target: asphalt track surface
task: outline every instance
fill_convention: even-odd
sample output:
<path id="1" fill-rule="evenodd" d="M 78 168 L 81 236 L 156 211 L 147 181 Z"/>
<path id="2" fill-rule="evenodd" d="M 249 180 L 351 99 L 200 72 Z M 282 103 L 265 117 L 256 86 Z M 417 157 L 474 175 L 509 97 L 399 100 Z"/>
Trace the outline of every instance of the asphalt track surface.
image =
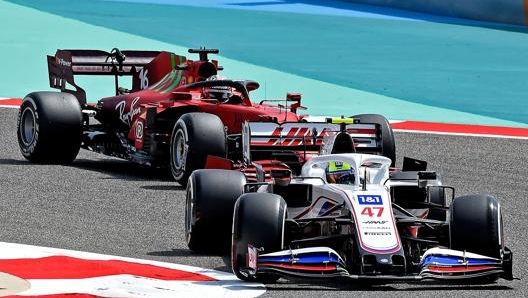
<path id="1" fill-rule="evenodd" d="M 44 246 L 175 263 L 228 271 L 229 257 L 200 255 L 192 253 L 187 249 L 183 236 L 184 190 L 163 173 L 131 163 L 82 150 L 71 166 L 31 164 L 20 155 L 16 138 L 16 123 L 17 109 L 0 109 L 0 174 L 0 216 L 1 220 L 0 241 Z M 503 206 L 506 243 L 514 253 L 514 275 L 522 280 L 502 281 L 492 285 L 403 284 L 388 284 L 368 287 L 342 281 L 306 280 L 281 280 L 278 284 L 270 285 L 263 297 L 421 297 L 528 297 L 528 288 L 525 279 L 528 274 L 524 263 L 527 257 L 528 236 L 525 231 L 528 224 L 528 187 L 525 181 L 528 158 L 526 154 L 527 140 L 396 133 L 398 157 L 397 165 L 401 165 L 401 157 L 406 155 L 429 161 L 430 169 L 436 169 L 443 177 L 445 183 L 455 187 L 458 195 L 473 193 L 489 193 L 499 198 Z"/>

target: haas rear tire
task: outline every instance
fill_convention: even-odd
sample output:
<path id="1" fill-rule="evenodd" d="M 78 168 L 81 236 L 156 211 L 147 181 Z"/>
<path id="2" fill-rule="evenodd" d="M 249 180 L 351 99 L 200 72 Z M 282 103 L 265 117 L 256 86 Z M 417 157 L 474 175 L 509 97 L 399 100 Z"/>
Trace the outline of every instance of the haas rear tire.
<path id="1" fill-rule="evenodd" d="M 170 151 L 170 165 L 172 174 L 175 180 L 183 186 L 187 185 L 187 179 L 194 170 L 204 168 L 208 155 L 226 157 L 226 134 L 223 123 L 218 116 L 206 113 L 188 113 L 181 116 L 176 123 L 172 131 Z"/>
<path id="2" fill-rule="evenodd" d="M 51 163 L 64 164 L 71 163 L 76 157 L 80 149 L 82 130 L 82 113 L 80 105 L 74 95 L 68 93 L 50 92 L 35 92 L 26 95 L 20 107 L 17 124 L 17 136 L 20 149 L 23 156 L 30 161 L 38 163 Z"/>
<path id="3" fill-rule="evenodd" d="M 488 195 L 468 195 L 454 199 L 450 209 L 450 236 L 451 248 L 457 250 L 470 252 L 496 258 L 500 258 L 503 247 L 502 220 L 500 205 L 497 199 Z"/>
<path id="4" fill-rule="evenodd" d="M 386 118 L 381 115 L 377 114 L 358 114 L 351 117 L 355 119 L 359 119 L 360 123 L 372 123 L 379 124 L 381 130 L 382 146 L 380 154 L 392 160 L 391 166 L 395 166 L 396 156 L 396 150 L 394 134 L 391 126 L 389 122 Z"/>
<path id="5" fill-rule="evenodd" d="M 193 172 L 189 178 L 186 193 L 185 224 L 185 236 L 188 247 L 193 251 L 201 253 L 228 253 L 231 242 L 231 232 L 233 216 L 233 210 L 237 199 L 243 193 L 246 182 L 245 176 L 240 172 L 229 170 L 201 169 Z"/>
<path id="6" fill-rule="evenodd" d="M 271 274 L 258 274 L 255 276 L 247 274 L 246 261 L 248 257 L 248 245 L 258 248 L 260 254 L 282 250 L 283 246 L 284 225 L 287 207 L 286 203 L 282 197 L 275 194 L 265 193 L 245 193 L 237 200 L 234 211 L 231 260 L 233 273 L 241 280 L 250 281 L 258 281 L 266 283 L 277 281 L 279 277 Z"/>

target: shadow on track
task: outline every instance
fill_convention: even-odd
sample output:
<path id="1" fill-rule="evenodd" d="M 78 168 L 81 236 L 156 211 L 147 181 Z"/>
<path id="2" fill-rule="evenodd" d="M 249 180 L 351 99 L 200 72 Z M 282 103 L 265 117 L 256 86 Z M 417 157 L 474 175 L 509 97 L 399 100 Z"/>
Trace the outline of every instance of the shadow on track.
<path id="1" fill-rule="evenodd" d="M 177 257 L 186 256 L 201 257 L 199 256 L 208 257 L 214 256 L 218 257 L 222 257 L 222 259 L 226 259 L 229 260 L 229 256 L 224 254 L 220 254 L 212 253 L 211 254 L 205 253 L 197 253 L 192 251 L 188 249 L 171 249 L 173 250 L 148 252 L 147 255 L 158 256 Z"/>
<path id="2" fill-rule="evenodd" d="M 173 182 L 174 186 L 162 186 L 158 185 L 148 186 L 142 186 L 146 189 L 157 190 L 168 190 L 183 189 L 179 184 L 174 181 L 169 171 L 170 170 L 151 167 L 124 160 L 112 159 L 102 160 L 76 159 L 71 165 L 71 167 L 103 173 L 112 176 L 104 179 L 120 179 L 138 181 L 143 181 L 145 180 L 163 182 Z"/>
<path id="3" fill-rule="evenodd" d="M 149 252 L 146 254 L 151 256 L 174 257 L 202 257 L 206 258 L 211 257 L 221 257 L 222 261 L 223 261 L 224 265 L 213 268 L 215 270 L 227 272 L 231 272 L 230 258 L 228 255 L 212 254 L 197 253 L 192 251 L 188 249 L 173 249 L 166 251 L 159 251 Z"/>
<path id="4" fill-rule="evenodd" d="M 451 291 L 465 291 L 469 290 L 486 291 L 505 291 L 504 294 L 508 294 L 513 288 L 507 286 L 496 284 L 463 284 L 453 285 L 447 282 L 427 282 L 405 283 L 375 282 L 368 282 L 351 280 L 346 278 L 328 279 L 312 279 L 282 278 L 272 287 L 268 287 L 267 290 L 270 291 L 282 292 L 302 290 L 319 291 L 323 291 L 327 292 L 332 291 L 361 291 L 372 292 L 379 291 L 416 292 Z"/>
<path id="5" fill-rule="evenodd" d="M 197 254 L 187 249 L 171 249 L 173 250 L 164 251 L 160 251 L 148 252 L 147 255 L 154 256 L 174 257 L 196 256 Z"/>
<path id="6" fill-rule="evenodd" d="M 21 165 L 29 163 L 28 161 L 22 160 L 13 159 L 7 158 L 4 159 L 0 158 L 0 165 Z"/>
<path id="7" fill-rule="evenodd" d="M 96 160 L 84 159 L 77 159 L 70 165 L 66 166 L 100 173 L 111 176 L 100 179 L 119 179 L 131 181 L 171 182 L 171 185 L 160 185 L 156 184 L 150 185 L 144 185 L 139 187 L 147 190 L 164 191 L 184 190 L 185 188 L 173 180 L 172 176 L 167 169 L 159 169 L 146 166 L 123 160 L 114 160 L 110 159 L 104 160 Z M 31 165 L 32 167 L 39 166 L 54 166 L 49 164 L 43 164 L 33 163 L 24 159 L 0 158 L 0 165 L 11 165 L 16 166 Z"/>

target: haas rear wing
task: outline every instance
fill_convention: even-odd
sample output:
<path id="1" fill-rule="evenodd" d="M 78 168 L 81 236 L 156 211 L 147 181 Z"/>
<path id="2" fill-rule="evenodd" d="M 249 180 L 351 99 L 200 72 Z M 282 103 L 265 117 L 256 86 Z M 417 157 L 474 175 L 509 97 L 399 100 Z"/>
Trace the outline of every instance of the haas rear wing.
<path id="1" fill-rule="evenodd" d="M 349 146 L 343 151 L 352 152 L 378 154 L 382 154 L 382 139 L 381 130 L 378 124 L 368 123 L 355 123 L 353 119 L 349 118 L 327 118 L 325 122 L 291 122 L 279 124 L 268 122 L 244 122 L 242 132 L 242 145 L 244 161 L 249 163 L 253 159 L 277 158 L 298 152 L 322 154 L 341 153 L 346 152 L 332 152 L 332 148 L 335 148 L 336 142 L 348 141 L 344 146 Z M 342 139 L 343 134 L 347 137 Z"/>
<path id="2" fill-rule="evenodd" d="M 86 92 L 74 82 L 74 75 L 111 75 L 115 76 L 116 86 L 116 94 L 118 94 L 118 84 L 117 80 L 118 76 L 134 76 L 143 67 L 155 58 L 161 52 L 157 51 L 120 50 L 114 49 L 110 52 L 98 50 L 85 50 L 79 49 L 71 50 L 62 50 L 58 49 L 54 56 L 47 56 L 48 68 L 50 87 L 58 89 L 62 91 L 74 94 L 82 105 L 86 103 Z M 75 91 L 67 89 L 66 83 L 74 87 Z"/>

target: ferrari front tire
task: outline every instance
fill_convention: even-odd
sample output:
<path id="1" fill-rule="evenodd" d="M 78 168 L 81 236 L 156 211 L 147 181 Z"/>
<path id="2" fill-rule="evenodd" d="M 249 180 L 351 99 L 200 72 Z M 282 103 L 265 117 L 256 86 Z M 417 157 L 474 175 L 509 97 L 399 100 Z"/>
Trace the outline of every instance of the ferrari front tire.
<path id="1" fill-rule="evenodd" d="M 193 112 L 182 115 L 176 123 L 172 131 L 170 149 L 170 164 L 171 172 L 175 180 L 183 186 L 187 184 L 188 178 L 194 170 L 204 168 L 208 155 L 226 157 L 226 134 L 223 123 L 219 117 L 215 115 L 206 113 Z"/>
<path id="2" fill-rule="evenodd" d="M 19 111 L 17 125 L 17 136 L 20 150 L 23 156 L 30 161 L 38 163 L 51 163 L 64 164 L 71 163 L 76 157 L 80 149 L 82 130 L 82 113 L 80 105 L 74 95 L 68 93 L 50 92 L 34 92 L 29 94 L 24 98 Z"/>

